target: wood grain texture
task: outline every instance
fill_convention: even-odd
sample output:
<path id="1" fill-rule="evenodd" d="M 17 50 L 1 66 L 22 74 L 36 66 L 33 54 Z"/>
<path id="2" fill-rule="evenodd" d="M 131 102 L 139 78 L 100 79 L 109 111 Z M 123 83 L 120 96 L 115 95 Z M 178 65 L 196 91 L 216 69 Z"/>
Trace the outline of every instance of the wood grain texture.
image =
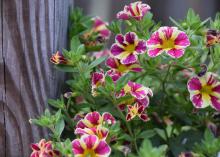
<path id="1" fill-rule="evenodd" d="M 0 80 L 1 90 L 0 95 L 1 99 L 0 114 L 0 134 L 0 145 L 0 157 L 28 157 L 30 154 L 30 143 L 37 142 L 43 137 L 47 136 L 47 131 L 35 126 L 29 124 L 28 120 L 41 114 L 47 105 L 47 99 L 58 96 L 64 76 L 56 71 L 49 62 L 49 58 L 53 52 L 66 46 L 67 40 L 68 13 L 69 7 L 73 4 L 72 0 L 2 0 L 2 28 L 3 35 L 1 37 L 3 43 L 0 42 L 0 61 L 1 65 L 0 70 Z"/>

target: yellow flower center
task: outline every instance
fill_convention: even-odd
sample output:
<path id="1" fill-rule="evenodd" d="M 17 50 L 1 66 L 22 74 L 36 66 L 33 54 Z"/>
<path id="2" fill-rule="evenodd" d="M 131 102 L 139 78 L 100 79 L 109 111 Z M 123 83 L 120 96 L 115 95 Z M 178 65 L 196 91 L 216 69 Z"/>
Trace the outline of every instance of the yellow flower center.
<path id="1" fill-rule="evenodd" d="M 84 153 L 82 157 L 96 157 L 96 154 L 93 149 L 87 149 Z"/>
<path id="2" fill-rule="evenodd" d="M 126 94 L 130 92 L 131 91 L 131 87 L 130 86 L 126 84 L 124 87 L 124 91 Z"/>
<path id="3" fill-rule="evenodd" d="M 166 40 L 163 40 L 162 47 L 164 50 L 169 50 L 175 47 L 174 40 L 170 39 Z"/>
<path id="4" fill-rule="evenodd" d="M 200 92 L 203 94 L 211 94 L 212 92 L 212 87 L 210 85 L 207 85 L 203 86 Z"/>
<path id="5" fill-rule="evenodd" d="M 122 73 L 126 72 L 128 70 L 128 66 L 127 68 L 126 66 L 121 64 L 121 65 L 118 66 L 118 71 Z"/>
<path id="6" fill-rule="evenodd" d="M 130 52 L 130 53 L 134 51 L 135 49 L 135 45 L 134 44 L 130 44 L 125 47 L 125 51 Z"/>
<path id="7" fill-rule="evenodd" d="M 132 116 L 133 115 L 137 115 L 138 113 L 138 109 L 134 107 L 134 108 L 131 109 Z"/>

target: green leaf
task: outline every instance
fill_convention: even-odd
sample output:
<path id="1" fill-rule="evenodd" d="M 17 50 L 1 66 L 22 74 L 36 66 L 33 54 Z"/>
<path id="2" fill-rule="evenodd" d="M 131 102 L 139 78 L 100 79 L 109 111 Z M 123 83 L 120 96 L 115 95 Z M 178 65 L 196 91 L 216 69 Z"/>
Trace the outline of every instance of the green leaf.
<path id="1" fill-rule="evenodd" d="M 89 69 L 91 69 L 102 63 L 104 60 L 105 62 L 106 57 L 101 57 L 99 58 L 94 61 L 89 65 Z"/>
<path id="2" fill-rule="evenodd" d="M 148 139 L 156 135 L 155 131 L 153 130 L 147 130 L 142 132 L 136 137 L 139 138 L 145 138 L 143 139 L 148 138 Z"/>
<path id="3" fill-rule="evenodd" d="M 65 120 L 61 119 L 56 123 L 55 128 L 56 136 L 57 134 L 59 138 L 60 137 L 64 129 L 65 125 L 64 121 Z"/>
<path id="4" fill-rule="evenodd" d="M 56 69 L 61 71 L 64 72 L 77 72 L 77 70 L 74 66 L 68 65 L 56 65 L 55 67 Z"/>
<path id="5" fill-rule="evenodd" d="M 75 52 L 77 52 L 77 50 L 80 46 L 81 44 L 78 36 L 73 36 L 75 37 L 72 37 L 70 44 L 70 49 L 74 51 Z"/>

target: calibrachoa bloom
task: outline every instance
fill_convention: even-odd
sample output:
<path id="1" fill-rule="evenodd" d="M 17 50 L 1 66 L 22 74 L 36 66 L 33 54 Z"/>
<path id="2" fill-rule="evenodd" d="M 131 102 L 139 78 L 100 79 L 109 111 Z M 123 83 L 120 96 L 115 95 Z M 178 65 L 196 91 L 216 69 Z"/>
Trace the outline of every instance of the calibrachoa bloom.
<path id="1" fill-rule="evenodd" d="M 93 32 L 97 32 L 99 33 L 98 35 L 105 39 L 108 39 L 110 37 L 111 33 L 111 32 L 106 26 L 109 24 L 103 21 L 98 17 L 95 17 L 93 20 L 94 22 L 92 30 Z"/>
<path id="2" fill-rule="evenodd" d="M 95 52 L 91 55 L 93 56 L 97 59 L 101 57 L 108 56 L 109 56 L 110 52 L 111 51 L 107 49 L 99 52 Z"/>
<path id="3" fill-rule="evenodd" d="M 31 155 L 29 156 L 32 157 L 61 157 L 61 155 L 59 151 L 53 149 L 52 146 L 52 141 L 46 141 L 45 139 L 41 139 L 39 143 L 32 144 L 31 147 L 33 151 Z"/>
<path id="4" fill-rule="evenodd" d="M 107 71 L 107 75 L 111 77 L 114 82 L 116 82 L 122 75 L 123 74 L 119 72 L 114 70 L 115 69 L 112 69 Z"/>
<path id="5" fill-rule="evenodd" d="M 97 96 L 97 94 L 96 90 L 98 87 L 103 85 L 105 81 L 105 76 L 104 72 L 96 72 L 92 73 L 91 84 L 92 82 L 92 94 L 93 96 Z"/>
<path id="6" fill-rule="evenodd" d="M 149 5 L 145 4 L 144 4 L 140 1 L 132 3 L 128 4 L 130 5 L 125 5 L 124 10 L 119 12 L 117 15 L 117 17 L 118 19 L 127 20 L 130 18 L 135 18 L 133 19 L 139 20 L 143 19 L 144 15 L 146 15 L 149 11 L 151 9 Z"/>
<path id="7" fill-rule="evenodd" d="M 67 64 L 68 62 L 68 61 L 63 55 L 61 52 L 57 51 L 56 53 L 51 56 L 50 61 L 55 64 Z"/>
<path id="8" fill-rule="evenodd" d="M 97 136 L 93 135 L 85 135 L 80 138 L 81 139 L 76 139 L 72 141 L 72 150 L 74 154 L 75 157 L 107 157 L 109 156 L 111 152 L 111 148 L 109 146 L 104 140 L 100 140 Z"/>
<path id="9" fill-rule="evenodd" d="M 188 89 L 190 93 L 190 98 L 193 104 L 196 108 L 204 108 L 210 105 L 210 106 L 219 111 L 220 111 L 220 84 L 216 79 L 213 73 L 208 72 L 201 76 L 195 76 L 191 78 L 188 82 Z"/>
<path id="10" fill-rule="evenodd" d="M 142 54 L 145 53 L 146 49 L 146 42 L 143 40 L 139 40 L 137 36 L 134 32 L 129 32 L 124 35 L 126 36 L 124 36 L 121 34 L 116 35 L 115 39 L 115 43 L 113 44 L 111 48 L 111 52 L 112 56 L 118 59 L 119 59 L 122 64 L 129 64 L 136 63 L 138 58 L 137 57 L 138 54 Z"/>
<path id="11" fill-rule="evenodd" d="M 144 106 L 145 109 L 149 104 L 149 96 L 153 96 L 153 93 L 151 89 L 140 84 L 130 81 L 129 81 L 120 92 L 117 96 L 118 98 L 123 97 L 127 95 L 129 95 L 132 97 L 128 99 L 124 101 L 123 101 L 119 104 L 119 108 L 123 111 L 126 105 L 131 105 L 135 103 L 140 104 L 138 105 Z"/>
<path id="12" fill-rule="evenodd" d="M 143 105 L 139 105 L 137 102 L 134 106 L 128 105 L 128 112 L 126 118 L 127 121 L 129 121 L 136 117 L 137 116 L 144 121 L 148 121 L 149 119 L 147 115 L 147 114 L 144 113 L 145 107 Z"/>
<path id="13" fill-rule="evenodd" d="M 141 69 L 140 64 L 136 63 L 138 62 L 131 64 L 121 64 L 119 59 L 113 58 L 114 57 L 109 57 L 106 61 L 106 66 L 117 72 L 121 73 L 122 74 L 126 73 L 130 71 L 135 72 L 140 72 L 142 71 L 142 67 Z"/>
<path id="14" fill-rule="evenodd" d="M 98 112 L 94 111 L 95 112 L 91 112 L 86 115 L 84 119 L 82 119 L 77 123 L 76 128 L 91 128 L 96 127 L 100 125 L 111 125 L 115 124 L 115 119 L 110 113 L 106 112 L 101 115 Z"/>
<path id="15" fill-rule="evenodd" d="M 214 30 L 208 30 L 206 34 L 206 43 L 207 47 L 213 46 L 214 45 L 218 43 L 220 44 L 220 31 Z"/>
<path id="16" fill-rule="evenodd" d="M 182 31 L 178 30 L 178 28 L 176 27 L 160 27 L 157 31 L 152 34 L 150 38 L 147 42 L 148 51 L 148 55 L 151 57 L 155 57 L 159 55 L 164 52 L 165 52 L 170 56 L 173 58 L 179 58 L 183 56 L 184 54 L 184 49 L 190 45 L 190 42 L 188 37 L 186 33 Z"/>

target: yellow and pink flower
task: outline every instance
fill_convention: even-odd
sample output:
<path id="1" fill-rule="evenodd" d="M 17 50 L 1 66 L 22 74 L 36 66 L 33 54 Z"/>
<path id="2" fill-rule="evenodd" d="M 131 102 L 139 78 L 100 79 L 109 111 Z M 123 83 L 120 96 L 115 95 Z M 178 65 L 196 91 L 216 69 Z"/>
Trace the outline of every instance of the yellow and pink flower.
<path id="1" fill-rule="evenodd" d="M 128 112 L 126 118 L 127 121 L 129 121 L 136 117 L 137 115 L 141 120 L 145 121 L 148 121 L 149 119 L 147 115 L 144 111 L 145 111 L 145 107 L 144 106 L 137 103 L 133 106 L 132 105 L 128 105 Z"/>
<path id="2" fill-rule="evenodd" d="M 148 51 L 148 55 L 151 57 L 155 57 L 165 52 L 170 56 L 173 58 L 179 58 L 183 56 L 185 51 L 184 49 L 190 45 L 190 42 L 188 37 L 186 33 L 182 31 L 178 30 L 178 28 L 176 27 L 160 27 L 157 31 L 152 34 L 150 38 L 147 42 Z"/>
<path id="3" fill-rule="evenodd" d="M 124 8 L 124 10 L 119 12 L 118 14 L 117 12 L 117 17 L 118 19 L 127 20 L 131 18 L 133 18 L 137 20 L 142 20 L 143 18 L 149 11 L 151 9 L 149 5 L 145 4 L 140 1 L 132 3 L 128 4 L 130 5 L 125 5 Z"/>
<path id="4" fill-rule="evenodd" d="M 103 37 L 101 38 L 108 39 L 110 37 L 111 33 L 110 29 L 109 31 L 107 27 L 108 23 L 107 23 L 103 21 L 98 17 L 94 17 L 96 18 L 93 18 L 94 23 L 93 25 L 92 32 L 97 32 L 98 34 L 98 36 Z"/>
<path id="5" fill-rule="evenodd" d="M 220 31 L 214 30 L 208 30 L 206 34 L 206 43 L 207 47 L 213 46 L 214 45 L 218 43 L 220 44 Z"/>
<path id="6" fill-rule="evenodd" d="M 119 108 L 122 110 L 124 110 L 127 105 L 134 105 L 132 104 L 136 103 L 144 107 L 144 108 L 148 107 L 150 101 L 149 100 L 149 96 L 153 96 L 153 93 L 151 89 L 140 84 L 130 81 L 129 81 L 120 92 L 117 96 L 118 98 L 127 96 L 131 96 L 131 98 L 129 98 L 121 102 L 120 101 Z"/>
<path id="7" fill-rule="evenodd" d="M 121 64 L 119 59 L 111 57 L 109 57 L 106 61 L 106 66 L 119 73 L 124 74 L 130 72 L 128 71 L 137 72 L 141 72 L 142 70 L 142 69 L 139 63 L 138 62 L 130 64 Z"/>
<path id="8" fill-rule="evenodd" d="M 85 135 L 80 138 L 81 139 L 76 139 L 72 141 L 72 150 L 73 152 L 75 157 L 88 157 L 86 156 L 93 157 L 106 157 L 110 156 L 111 150 L 111 149 L 108 144 L 107 144 L 105 140 L 100 140 L 97 136 L 93 135 Z"/>
<path id="9" fill-rule="evenodd" d="M 145 53 L 146 49 L 146 41 L 138 39 L 137 34 L 133 32 L 129 32 L 124 35 L 124 36 L 121 34 L 116 35 L 115 39 L 115 43 L 111 46 L 111 53 L 113 57 L 119 59 L 122 64 L 129 64 L 136 63 L 138 59 L 137 55 Z"/>
<path id="10" fill-rule="evenodd" d="M 110 113 L 106 112 L 101 115 L 97 112 L 90 112 L 82 119 L 77 123 L 76 127 L 75 134 L 80 135 L 95 135 L 100 139 L 106 139 L 109 133 L 109 131 L 106 127 L 106 126 L 115 124 L 115 120 L 113 116 Z"/>
<path id="11" fill-rule="evenodd" d="M 101 86 L 104 85 L 105 81 L 105 75 L 103 71 L 99 72 L 96 72 L 92 73 L 91 79 L 92 89 L 92 94 L 93 96 L 97 96 L 97 92 L 96 89 Z"/>
<path id="12" fill-rule="evenodd" d="M 63 55 L 61 52 L 57 51 L 56 53 L 51 56 L 50 61 L 53 63 L 58 65 L 59 64 L 67 64 L 68 62 L 68 61 Z"/>
<path id="13" fill-rule="evenodd" d="M 29 156 L 32 157 L 61 157 L 61 156 L 60 152 L 52 148 L 52 141 L 46 141 L 45 139 L 41 139 L 43 140 L 39 140 L 41 141 L 38 143 L 31 144 L 31 147 L 33 151 L 31 155 Z"/>
<path id="14" fill-rule="evenodd" d="M 220 82 L 218 82 L 214 74 L 209 72 L 208 72 L 201 76 L 195 76 L 191 78 L 188 82 L 187 86 L 190 93 L 190 98 L 195 108 L 204 108 L 208 106 L 210 106 L 218 111 L 220 111 Z"/>

